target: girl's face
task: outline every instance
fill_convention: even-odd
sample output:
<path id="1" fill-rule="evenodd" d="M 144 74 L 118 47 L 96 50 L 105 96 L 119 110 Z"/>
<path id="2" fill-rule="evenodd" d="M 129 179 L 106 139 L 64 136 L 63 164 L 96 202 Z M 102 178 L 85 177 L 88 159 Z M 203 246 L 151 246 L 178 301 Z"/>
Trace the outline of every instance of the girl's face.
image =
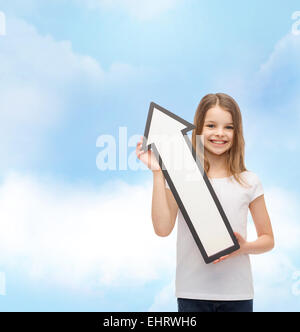
<path id="1" fill-rule="evenodd" d="M 206 150 L 213 154 L 217 155 L 221 155 L 230 149 L 233 145 L 234 129 L 233 121 L 231 113 L 222 109 L 220 106 L 215 106 L 208 110 L 206 114 L 203 128 L 202 135 L 204 135 L 204 146 Z"/>

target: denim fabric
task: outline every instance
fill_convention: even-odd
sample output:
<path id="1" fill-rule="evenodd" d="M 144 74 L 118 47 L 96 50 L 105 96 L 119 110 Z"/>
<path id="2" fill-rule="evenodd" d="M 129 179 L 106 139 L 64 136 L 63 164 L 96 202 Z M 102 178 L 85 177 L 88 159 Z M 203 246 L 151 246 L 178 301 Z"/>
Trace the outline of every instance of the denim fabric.
<path id="1" fill-rule="evenodd" d="M 200 300 L 191 299 L 177 298 L 178 308 L 178 312 L 253 312 L 253 300 L 228 301 L 222 301 Z"/>

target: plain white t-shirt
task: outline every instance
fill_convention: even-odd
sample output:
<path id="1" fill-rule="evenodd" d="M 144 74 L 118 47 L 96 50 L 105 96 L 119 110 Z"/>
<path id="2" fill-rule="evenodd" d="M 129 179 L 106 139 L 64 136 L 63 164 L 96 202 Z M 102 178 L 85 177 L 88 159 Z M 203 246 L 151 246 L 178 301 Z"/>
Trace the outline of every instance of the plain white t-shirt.
<path id="1" fill-rule="evenodd" d="M 197 299 L 204 300 L 246 300 L 253 299 L 254 296 L 252 274 L 249 255 L 243 254 L 231 257 L 216 264 L 206 264 L 203 259 L 199 250 L 179 208 L 177 218 L 177 232 L 176 287 L 175 296 L 179 298 Z M 242 178 L 246 180 L 251 187 L 243 187 L 235 180 L 233 176 L 225 178 L 215 178 L 209 179 L 227 217 L 233 230 L 239 233 L 247 240 L 247 224 L 249 204 L 258 197 L 264 194 L 263 188 L 258 176 L 249 170 L 241 173 Z M 167 188 L 169 188 L 167 182 L 165 182 Z"/>

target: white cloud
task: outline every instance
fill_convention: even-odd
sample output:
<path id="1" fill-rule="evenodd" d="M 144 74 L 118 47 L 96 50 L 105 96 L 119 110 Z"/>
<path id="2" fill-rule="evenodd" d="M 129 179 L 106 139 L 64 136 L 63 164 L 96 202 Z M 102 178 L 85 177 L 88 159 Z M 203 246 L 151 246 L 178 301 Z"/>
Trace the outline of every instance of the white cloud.
<path id="1" fill-rule="evenodd" d="M 136 0 L 87 0 L 89 1 L 76 0 L 91 8 L 95 8 L 100 7 L 101 9 L 118 10 L 123 10 L 131 16 L 141 21 L 145 21 L 150 20 L 176 7 L 181 0 L 142 0 L 144 1 Z"/>
<path id="2" fill-rule="evenodd" d="M 134 18 L 140 21 L 147 21 L 152 19 L 177 7 L 183 0 L 141 0 L 143 1 L 135 0 L 73 0 L 73 2 L 78 3 L 88 8 L 93 9 L 100 8 L 101 10 L 105 10 L 122 11 Z M 0 0 L 0 6 L 2 10 L 10 14 L 12 11 L 15 15 L 17 13 L 22 16 L 34 13 L 38 15 L 41 5 L 40 1 L 34 0 L 27 0 L 24 3 L 17 0 L 13 0 L 6 2 Z M 185 0 L 186 3 L 189 0 Z"/>
<path id="3" fill-rule="evenodd" d="M 300 37 L 289 33 L 276 43 L 273 51 L 265 62 L 261 65 L 259 70 L 251 84 L 251 86 L 257 95 L 257 100 L 263 100 L 265 107 L 272 108 L 273 112 L 282 117 L 287 116 L 293 116 L 299 126 L 300 122 L 300 110 L 299 112 L 300 100 L 299 94 L 300 82 L 299 54 L 300 50 Z"/>
<path id="4" fill-rule="evenodd" d="M 273 51 L 265 62 L 261 65 L 259 70 L 249 85 L 249 91 L 252 91 L 253 97 L 252 109 L 256 109 L 255 116 L 259 116 L 259 122 L 252 118 L 253 122 L 259 135 L 256 140 L 263 149 L 276 152 L 282 155 L 282 159 L 290 158 L 291 161 L 294 157 L 293 154 L 299 151 L 300 147 L 299 143 L 300 139 L 299 129 L 300 123 L 300 97 L 298 92 L 300 88 L 300 74 L 299 63 L 300 41 L 300 37 L 289 33 L 280 40 L 275 46 Z"/>
<path id="5" fill-rule="evenodd" d="M 87 184 L 73 184 L 55 183 L 52 179 L 38 178 L 11 172 L 5 178 L 0 188 L 0 264 L 5 269 L 12 269 L 16 272 L 49 285 L 56 284 L 77 289 L 97 292 L 108 287 L 132 285 L 140 285 L 175 274 L 176 258 L 175 229 L 169 238 L 159 238 L 154 233 L 151 220 L 151 204 L 152 186 L 151 182 L 141 185 L 129 185 L 121 181 L 106 184 L 97 189 Z M 299 199 L 296 194 L 280 188 L 270 188 L 265 190 L 266 202 L 274 231 L 276 247 L 272 252 L 251 257 L 255 289 L 255 304 L 257 310 L 273 310 L 275 301 L 284 298 L 285 304 L 276 308 L 283 311 L 291 309 L 292 303 L 298 299 L 292 292 L 293 274 L 300 269 L 298 255 L 300 247 L 299 240 L 299 214 L 297 208 Z M 174 287 L 174 279 L 154 296 L 154 300 L 148 311 L 177 311 Z M 254 240 L 256 236 L 254 226 L 250 224 L 248 240 Z"/>
<path id="6" fill-rule="evenodd" d="M 176 301 L 175 292 L 175 280 L 172 280 L 171 282 L 164 287 L 162 289 L 159 293 L 155 296 L 153 304 L 149 308 L 148 312 L 175 312 L 178 310 Z"/>
<path id="7" fill-rule="evenodd" d="M 1 137 L 0 152 L 2 162 L 0 168 L 4 169 L 28 160 L 35 160 L 36 156 L 41 156 L 43 152 L 40 144 L 48 131 L 56 127 L 62 120 L 69 109 L 72 86 L 81 80 L 87 81 L 91 84 L 104 76 L 103 71 L 96 61 L 87 56 L 76 55 L 72 51 L 70 41 L 57 42 L 50 35 L 44 36 L 39 35 L 33 26 L 22 20 L 7 17 L 7 35 L 1 40 L 0 49 L 0 61 L 1 65 L 0 72 L 1 77 L 0 88 L 0 133 Z"/>
<path id="8" fill-rule="evenodd" d="M 295 272 L 300 270 L 300 265 L 295 264 L 295 256 L 290 255 L 285 252 L 281 252 L 279 247 L 274 250 L 275 251 L 262 255 L 252 256 L 251 259 L 253 269 L 255 292 L 254 302 L 255 306 L 255 311 L 277 311 L 281 312 L 288 311 L 297 311 L 299 304 L 299 296 L 293 295 L 293 285 L 295 282 L 292 277 Z"/>
<path id="9" fill-rule="evenodd" d="M 136 68 L 128 64 L 113 62 L 108 70 L 104 71 L 99 63 L 91 56 L 76 54 L 72 49 L 71 41 L 56 41 L 52 36 L 39 34 L 34 26 L 20 19 L 13 18 L 7 15 L 7 35 L 1 39 L 0 48 L 0 74 L 1 78 L 0 85 L 0 148 L 1 162 L 0 169 L 4 170 L 11 167 L 28 166 L 38 158 L 42 158 L 47 149 L 43 149 L 43 144 L 49 133 L 62 125 L 77 106 L 77 98 L 86 101 L 92 100 L 96 102 L 101 100 L 101 95 L 112 89 L 126 84 L 143 76 L 145 72 L 141 67 Z"/>
<path id="10" fill-rule="evenodd" d="M 154 233 L 151 220 L 151 184 L 147 183 L 142 186 L 130 186 L 122 182 L 106 185 L 98 190 L 87 185 L 70 185 L 53 183 L 48 179 L 37 179 L 28 175 L 21 175 L 12 171 L 5 179 L 0 188 L 0 265 L 5 268 L 13 268 L 16 272 L 36 280 L 51 284 L 57 284 L 78 289 L 99 289 L 105 286 L 123 286 L 129 283 L 141 284 L 160 278 L 161 274 L 174 268 L 175 254 L 174 234 L 168 238 L 159 238 Z"/>
<path id="11" fill-rule="evenodd" d="M 284 71 L 285 75 L 299 72 L 299 67 L 294 65 L 298 60 L 297 54 L 299 53 L 300 45 L 300 41 L 299 36 L 295 36 L 293 33 L 289 33 L 276 43 L 273 52 L 269 56 L 266 62 L 261 65 L 260 70 L 260 74 L 267 76 L 268 75 L 273 75 L 275 70 L 281 68 L 289 69 L 289 71 Z"/>

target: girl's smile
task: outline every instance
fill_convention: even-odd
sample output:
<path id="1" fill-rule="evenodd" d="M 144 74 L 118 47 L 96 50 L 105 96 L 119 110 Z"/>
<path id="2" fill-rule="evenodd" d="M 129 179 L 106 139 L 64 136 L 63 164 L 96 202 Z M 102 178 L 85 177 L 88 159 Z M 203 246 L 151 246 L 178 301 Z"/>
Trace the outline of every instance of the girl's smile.
<path id="1" fill-rule="evenodd" d="M 227 141 L 214 140 L 210 140 L 211 143 L 216 146 L 223 146 L 228 143 L 227 142 Z"/>

